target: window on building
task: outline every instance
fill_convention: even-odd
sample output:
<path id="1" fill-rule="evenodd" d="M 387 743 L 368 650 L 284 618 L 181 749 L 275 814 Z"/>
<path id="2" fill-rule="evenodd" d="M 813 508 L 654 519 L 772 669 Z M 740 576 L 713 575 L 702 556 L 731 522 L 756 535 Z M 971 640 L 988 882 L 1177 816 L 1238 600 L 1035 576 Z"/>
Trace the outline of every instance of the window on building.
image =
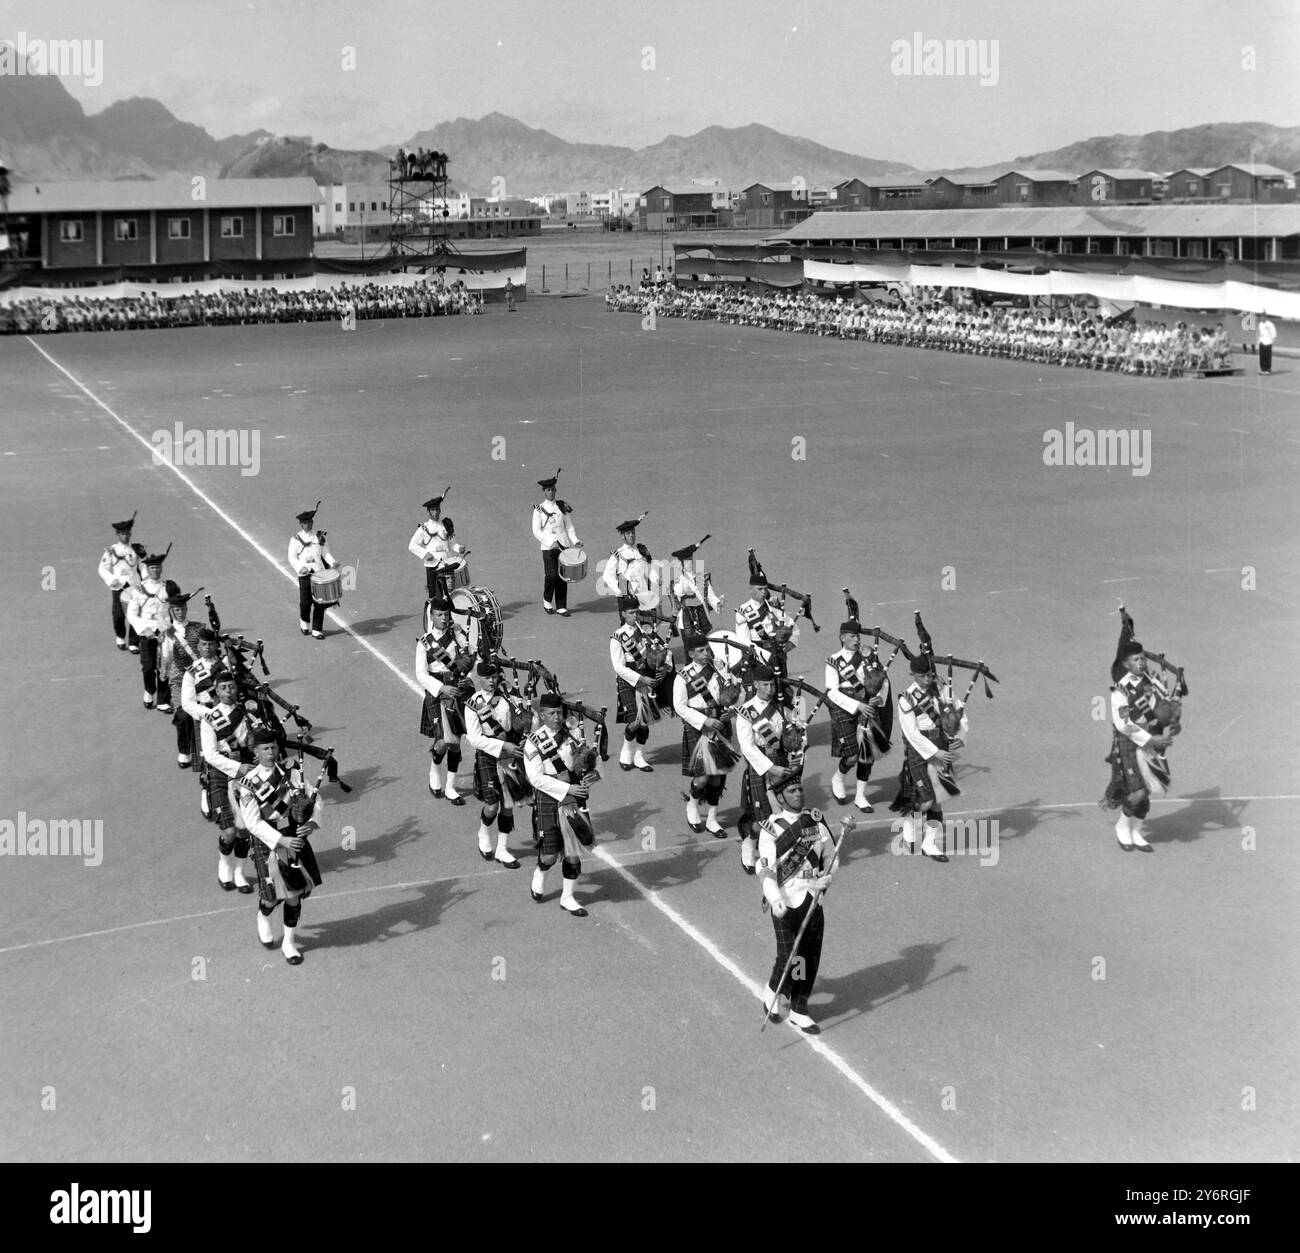
<path id="1" fill-rule="evenodd" d="M 1022 201 L 1028 201 L 1030 197 L 1030 183 L 1017 183 L 1015 187 L 1017 198 Z"/>
<path id="2" fill-rule="evenodd" d="M 1101 254 L 1101 240 L 1094 238 L 1088 238 L 1086 250 L 1088 254 Z"/>
<path id="3" fill-rule="evenodd" d="M 115 239 L 119 241 L 130 241 L 138 238 L 138 222 L 134 219 L 120 219 L 115 219 L 114 230 Z"/>
<path id="4" fill-rule="evenodd" d="M 1115 251 L 1114 255 L 1125 256 L 1130 255 L 1131 251 L 1129 239 L 1120 238 L 1115 241 Z"/>
<path id="5" fill-rule="evenodd" d="M 84 224 L 80 221 L 61 221 L 60 226 L 60 242 L 82 242 L 84 237 Z"/>
<path id="6" fill-rule="evenodd" d="M 1218 186 L 1217 190 L 1220 197 L 1225 198 L 1230 196 L 1232 188 L 1230 183 L 1223 183 Z"/>
<path id="7" fill-rule="evenodd" d="M 1074 249 L 1074 245 L 1072 240 L 1067 239 L 1060 241 L 1060 252 L 1063 254 L 1073 253 Z"/>
<path id="8" fill-rule="evenodd" d="M 772 203 L 772 194 L 767 192 L 760 193 L 760 204 L 765 207 L 770 207 Z"/>
<path id="9" fill-rule="evenodd" d="M 356 212 L 356 202 L 349 202 L 348 211 L 350 213 Z"/>
<path id="10" fill-rule="evenodd" d="M 1166 239 L 1150 239 L 1148 243 L 1148 250 L 1147 255 L 1157 257 L 1174 257 L 1174 245 L 1172 240 Z"/>
<path id="11" fill-rule="evenodd" d="M 378 203 L 375 201 L 371 201 L 371 211 L 378 211 Z"/>
<path id="12" fill-rule="evenodd" d="M 1196 240 L 1187 240 L 1184 245 L 1183 256 L 1190 258 L 1204 258 L 1204 245 L 1202 241 Z"/>
<path id="13" fill-rule="evenodd" d="M 291 236 L 295 234 L 295 220 L 293 215 L 273 215 L 273 236 Z"/>
<path id="14" fill-rule="evenodd" d="M 1187 195 L 1190 197 L 1196 197 L 1201 195 L 1201 184 L 1199 179 L 1189 179 L 1187 182 Z"/>
<path id="15" fill-rule="evenodd" d="M 222 238 L 243 238 L 243 221 L 242 216 L 232 216 L 230 217 L 222 217 L 220 221 L 220 233 Z"/>
<path id="16" fill-rule="evenodd" d="M 168 218 L 168 238 L 178 240 L 191 238 L 191 221 L 188 217 Z"/>
<path id="17" fill-rule="evenodd" d="M 342 202 L 335 202 L 334 208 L 334 212 L 337 213 L 342 212 Z"/>

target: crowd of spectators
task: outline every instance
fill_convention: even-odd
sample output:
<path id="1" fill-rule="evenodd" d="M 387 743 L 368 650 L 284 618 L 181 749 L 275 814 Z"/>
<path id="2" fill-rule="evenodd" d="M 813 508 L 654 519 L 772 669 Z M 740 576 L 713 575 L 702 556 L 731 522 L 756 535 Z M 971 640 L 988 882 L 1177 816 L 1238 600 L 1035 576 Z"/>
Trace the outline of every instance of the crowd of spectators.
<path id="1" fill-rule="evenodd" d="M 90 290 L 60 301 L 35 297 L 0 306 L 0 335 L 115 330 L 208 325 L 241 325 L 341 320 L 350 313 L 357 319 L 406 318 L 482 313 L 482 294 L 468 289 L 463 283 L 422 280 L 410 287 L 382 286 L 371 283 L 308 291 L 238 290 L 163 298 L 155 293 L 125 298 L 98 297 Z"/>
<path id="2" fill-rule="evenodd" d="M 750 291 L 735 287 L 683 287 L 643 284 L 638 290 L 623 284 L 606 293 L 606 309 L 669 317 L 716 320 L 731 325 L 755 326 L 849 339 L 922 347 L 1137 374 L 1171 375 L 1230 367 L 1232 349 L 1223 325 L 1197 327 L 1187 322 L 1139 322 L 1126 318 L 1108 320 L 1086 310 L 1057 311 L 956 304 L 935 295 L 882 301 L 833 299 L 805 291 Z"/>

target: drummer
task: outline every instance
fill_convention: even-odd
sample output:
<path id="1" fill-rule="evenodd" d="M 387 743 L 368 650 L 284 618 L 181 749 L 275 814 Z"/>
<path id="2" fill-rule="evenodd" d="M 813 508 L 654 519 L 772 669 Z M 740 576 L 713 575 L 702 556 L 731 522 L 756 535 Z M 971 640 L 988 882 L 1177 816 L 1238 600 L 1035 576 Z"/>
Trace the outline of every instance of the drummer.
<path id="1" fill-rule="evenodd" d="M 441 598 L 447 594 L 440 579 L 440 571 L 446 563 L 449 541 L 447 530 L 441 518 L 441 507 L 446 493 L 423 502 L 429 517 L 416 530 L 408 546 L 408 551 L 422 560 L 424 565 L 428 598 Z"/>
<path id="2" fill-rule="evenodd" d="M 323 623 L 327 605 L 315 602 L 312 593 L 312 574 L 336 568 L 336 562 L 329 550 L 325 532 L 312 529 L 317 509 L 296 514 L 299 531 L 291 537 L 288 547 L 288 562 L 298 579 L 299 589 L 299 627 L 303 636 L 310 634 L 317 640 L 324 640 Z"/>
<path id="3" fill-rule="evenodd" d="M 567 607 L 567 581 L 561 577 L 559 562 L 561 552 L 568 548 L 578 548 L 580 544 L 571 521 L 572 507 L 565 502 L 556 500 L 558 469 L 556 475 L 537 481 L 544 494 L 544 501 L 534 506 L 532 517 L 532 531 L 541 548 L 544 568 L 543 608 L 548 615 L 570 616 Z"/>

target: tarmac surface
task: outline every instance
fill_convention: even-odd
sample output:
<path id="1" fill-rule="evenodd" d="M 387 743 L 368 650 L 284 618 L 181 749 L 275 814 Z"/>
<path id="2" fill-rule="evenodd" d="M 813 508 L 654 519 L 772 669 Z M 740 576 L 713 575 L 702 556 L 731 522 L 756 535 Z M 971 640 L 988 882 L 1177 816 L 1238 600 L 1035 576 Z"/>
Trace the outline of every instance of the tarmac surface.
<path id="1" fill-rule="evenodd" d="M 1125 1161 L 1293 1160 L 1297 1153 L 1297 744 L 1286 710 L 1297 705 L 1297 371 L 1283 360 L 1270 379 L 1152 380 L 731 327 L 607 314 L 598 299 L 540 300 L 470 318 L 7 338 L 0 345 L 6 389 L 3 429 L 5 788 L 1 817 L 102 820 L 102 865 L 67 856 L 0 857 L 0 1156 L 5 1160 L 294 1161 Z M 617 614 L 593 583 L 620 519 L 650 509 L 640 535 L 657 557 L 712 532 L 700 555 L 732 610 L 747 596 L 745 550 L 753 545 L 772 578 L 812 592 L 820 635 L 804 620 L 793 665 L 819 687 L 849 585 L 867 623 L 910 638 L 920 609 L 940 651 L 985 659 L 1001 681 L 991 702 L 976 692 L 950 816 L 997 823 L 993 856 L 957 855 L 946 865 L 892 853 L 899 746 L 880 763 L 829 897 L 815 1041 L 782 1024 L 759 1032 L 773 933 L 737 855 L 738 770 L 722 802 L 730 840 L 693 835 L 684 823 L 676 720 L 653 729 L 650 776 L 607 769 L 591 800 L 600 840 L 577 889 L 591 917 L 566 917 L 553 870 L 543 906 L 531 902 L 526 811 L 512 845 L 525 867 L 511 873 L 476 856 L 477 807 L 431 799 L 412 668 L 424 579 L 406 546 L 427 498 L 452 483 L 447 503 L 478 583 L 496 590 L 509 653 L 540 658 L 589 701 L 615 703 L 606 645 Z M 277 692 L 305 709 L 355 791 L 332 789 L 316 846 L 326 882 L 304 906 L 301 968 L 257 945 L 252 900 L 217 889 L 215 829 L 200 818 L 194 776 L 176 769 L 170 719 L 142 710 L 136 658 L 115 651 L 97 565 L 114 519 L 140 509 L 135 536 L 156 551 L 174 542 L 165 575 L 213 594 L 227 629 L 263 639 Z M 1108 780 L 1105 699 L 1122 595 L 1144 643 L 1183 664 L 1191 687 L 1170 790 L 1146 824 L 1153 854 L 1122 853 L 1098 801 Z M 334 553 L 355 577 L 322 643 L 300 638 L 285 551 L 296 513 L 318 499 Z M 528 511 L 555 467 L 594 568 L 571 596 L 572 619 L 545 617 Z M 1064 426 L 1149 430 L 1150 470 L 1043 464 L 1044 433 Z M 157 464 L 150 437 L 176 427 L 259 432 L 258 470 Z M 824 713 L 812 738 L 807 800 L 837 818 Z"/>

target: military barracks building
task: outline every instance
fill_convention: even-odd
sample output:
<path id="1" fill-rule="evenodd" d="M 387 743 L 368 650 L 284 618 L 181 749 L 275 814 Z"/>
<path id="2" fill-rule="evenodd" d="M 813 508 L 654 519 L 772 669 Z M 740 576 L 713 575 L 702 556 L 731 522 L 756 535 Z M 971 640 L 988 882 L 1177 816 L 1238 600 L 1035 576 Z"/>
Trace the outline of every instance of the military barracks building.
<path id="1" fill-rule="evenodd" d="M 313 213 L 321 192 L 310 178 L 194 179 L 181 177 L 158 180 L 29 183 L 15 186 L 9 198 L 8 228 L 16 260 L 22 269 L 78 281 L 101 281 L 126 276 L 137 279 L 202 278 L 216 273 L 271 279 L 310 270 L 313 258 Z"/>

